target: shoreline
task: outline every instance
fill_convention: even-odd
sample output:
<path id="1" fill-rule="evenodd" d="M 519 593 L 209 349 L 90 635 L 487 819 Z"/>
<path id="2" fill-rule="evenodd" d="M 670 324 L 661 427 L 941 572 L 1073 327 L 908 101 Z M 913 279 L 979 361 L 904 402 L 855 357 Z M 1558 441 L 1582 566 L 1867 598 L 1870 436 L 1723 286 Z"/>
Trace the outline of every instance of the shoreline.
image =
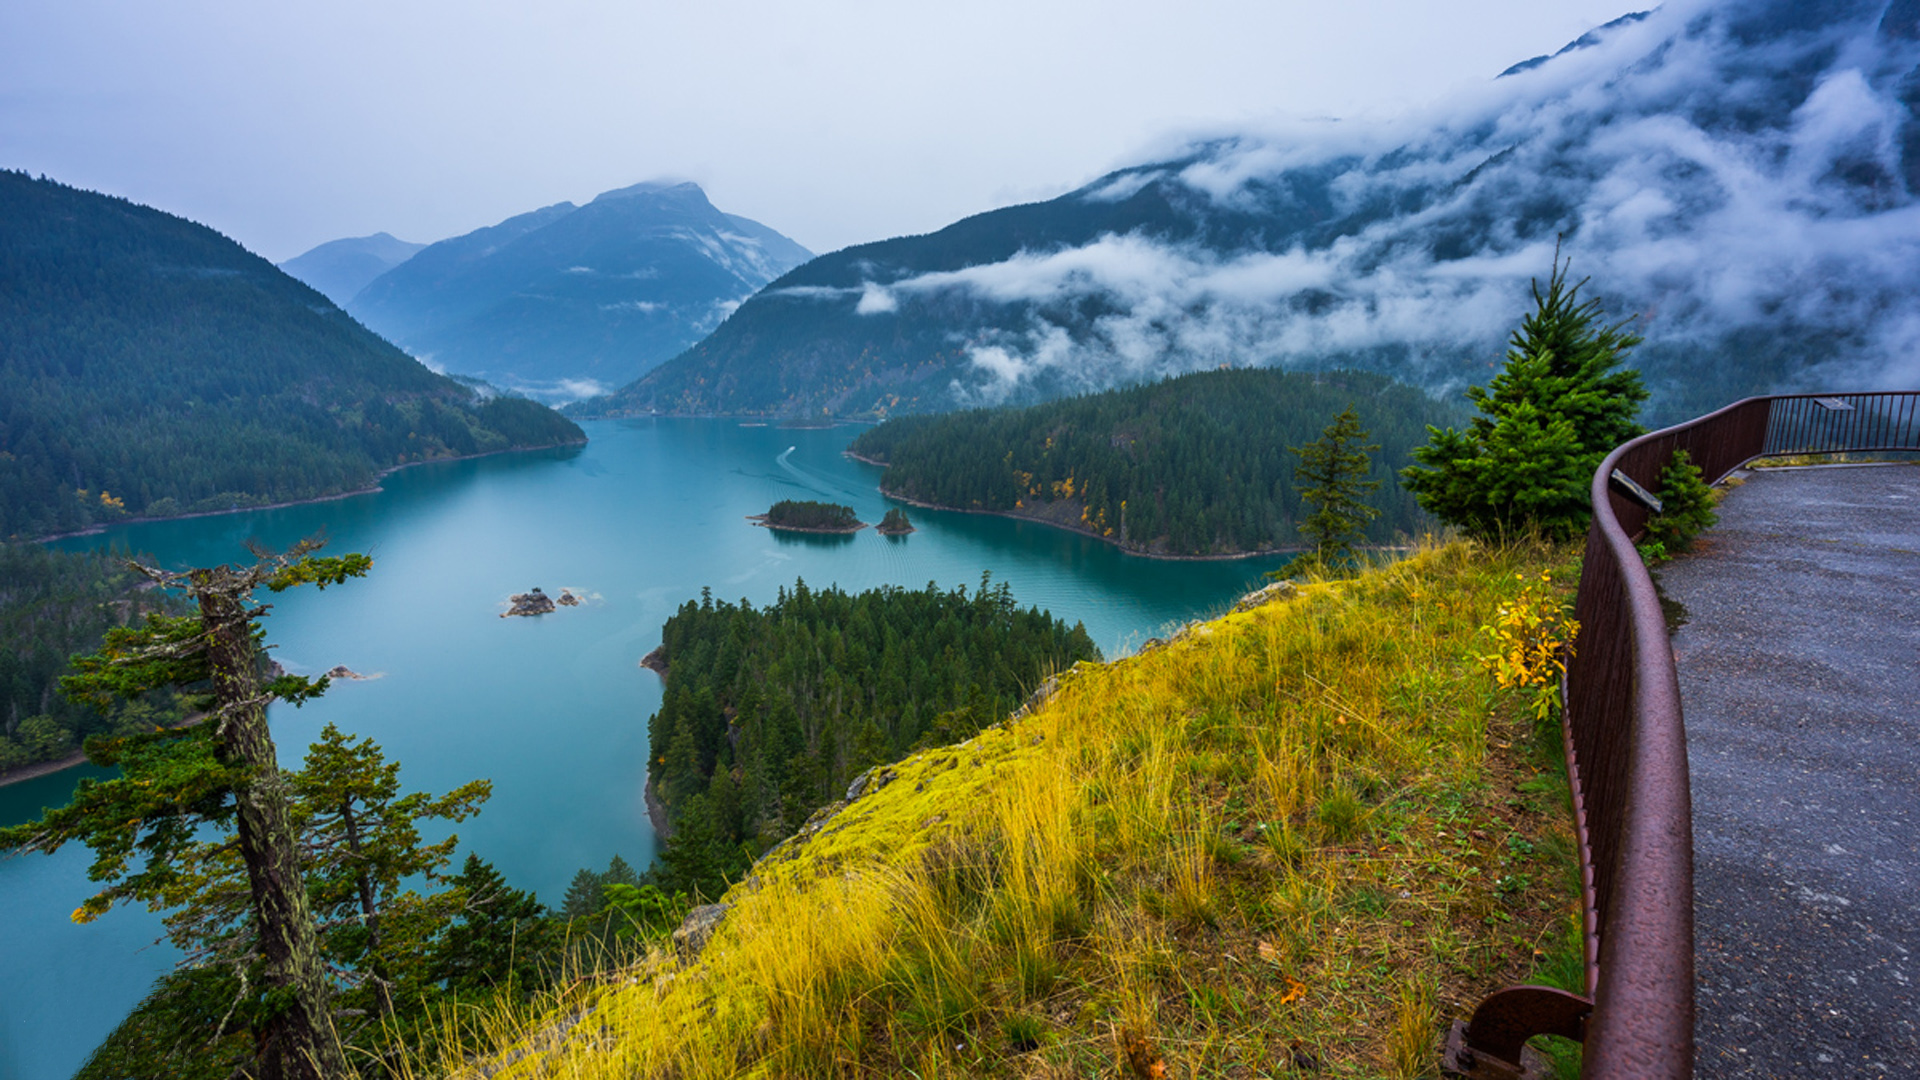
<path id="1" fill-rule="evenodd" d="M 388 477 L 402 470 L 422 465 L 471 460 L 507 454 L 587 445 L 589 440 L 583 439 L 541 446 L 517 447 L 479 453 L 427 459 L 387 467 L 376 474 L 371 485 L 353 490 L 295 500 L 217 510 L 202 511 L 162 517 L 142 516 L 130 517 L 111 522 L 97 523 L 84 529 L 38 537 L 29 542 L 50 543 L 60 540 L 100 534 L 113 527 L 159 521 L 178 521 L 315 504 L 378 493 L 384 490 L 382 482 Z"/>
<path id="2" fill-rule="evenodd" d="M 644 410 L 583 414 L 565 412 L 566 406 L 554 409 L 570 420 L 629 420 L 636 419 L 659 420 L 675 419 L 740 421 L 781 430 L 826 430 L 848 426 L 876 426 L 886 418 L 855 416 L 835 416 L 825 420 L 798 420 L 793 417 L 766 413 L 694 412 Z"/>
<path id="3" fill-rule="evenodd" d="M 655 791 L 652 777 L 650 771 L 643 785 L 643 798 L 649 822 L 659 843 L 656 847 L 656 860 L 659 853 L 659 846 L 664 846 L 664 842 L 671 839 L 674 831 L 671 826 L 666 807 L 659 799 Z"/>
<path id="4" fill-rule="evenodd" d="M 63 758 L 33 763 L 0 773 L 0 787 L 37 779 L 90 763 L 84 750 L 79 750 Z M 194 716 L 175 726 L 172 730 L 180 730 L 198 725 L 204 718 L 203 714 Z"/>
<path id="5" fill-rule="evenodd" d="M 814 528 L 772 524 L 766 520 L 766 515 L 748 515 L 746 519 L 753 522 L 755 526 L 777 531 L 819 535 L 852 535 L 870 527 L 868 523 L 858 523 L 850 528 Z"/>
<path id="6" fill-rule="evenodd" d="M 672 836 L 672 830 L 665 806 L 659 799 L 655 791 L 649 762 L 643 784 L 643 799 L 649 822 L 652 827 L 658 844 L 662 844 Z M 663 643 L 642 657 L 638 662 L 639 666 L 655 672 L 664 685 L 667 679 L 668 665 L 665 656 L 665 647 Z"/>
<path id="7" fill-rule="evenodd" d="M 83 750 L 76 752 L 64 758 L 33 763 L 0 773 L 0 787 L 33 780 L 87 764 L 88 760 Z"/>
<path id="8" fill-rule="evenodd" d="M 1232 561 L 1270 556 L 1296 555 L 1305 550 L 1279 548 L 1223 554 L 1197 555 L 1162 554 L 1131 547 L 1091 530 L 1060 523 L 1039 515 L 1010 511 L 960 508 L 918 500 L 889 491 L 883 483 L 877 488 L 884 497 L 919 508 L 978 515 L 995 516 L 1034 523 L 1087 537 L 1114 547 L 1126 555 L 1161 561 Z M 843 456 L 861 463 L 887 469 L 889 463 L 862 456 L 847 449 L 842 451 Z"/>
<path id="9" fill-rule="evenodd" d="M 1001 517 L 1019 521 L 1024 521 L 1087 537 L 1114 547 L 1126 555 L 1160 561 L 1234 561 L 1254 558 L 1296 555 L 1307 549 L 1286 549 L 1280 548 L 1224 554 L 1196 555 L 1163 554 L 1132 548 L 1112 539 L 1088 530 L 1058 523 L 1041 516 L 1012 511 L 960 508 L 931 503 L 896 494 L 882 486 L 878 489 L 884 497 L 919 508 L 959 513 Z"/>

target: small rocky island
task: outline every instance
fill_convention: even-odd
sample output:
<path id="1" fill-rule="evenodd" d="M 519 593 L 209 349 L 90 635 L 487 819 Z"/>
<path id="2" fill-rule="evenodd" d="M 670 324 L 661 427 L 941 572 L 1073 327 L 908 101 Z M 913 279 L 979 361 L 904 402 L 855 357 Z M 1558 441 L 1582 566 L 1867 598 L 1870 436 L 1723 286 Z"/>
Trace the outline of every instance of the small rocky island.
<path id="1" fill-rule="evenodd" d="M 888 510 L 876 529 L 879 534 L 887 536 L 902 536 L 916 531 L 903 511 L 896 507 Z"/>
<path id="2" fill-rule="evenodd" d="M 784 500 L 774 504 L 767 513 L 748 517 L 758 525 L 772 529 L 796 532 L 830 534 L 852 534 L 868 526 L 859 521 L 851 508 L 844 505 L 811 501 Z"/>
<path id="3" fill-rule="evenodd" d="M 502 618 L 514 616 L 535 616 L 553 612 L 560 606 L 577 606 L 581 603 L 580 599 L 565 588 L 557 600 L 546 595 L 540 587 L 535 587 L 526 592 L 509 597 L 510 609 L 500 614 Z"/>

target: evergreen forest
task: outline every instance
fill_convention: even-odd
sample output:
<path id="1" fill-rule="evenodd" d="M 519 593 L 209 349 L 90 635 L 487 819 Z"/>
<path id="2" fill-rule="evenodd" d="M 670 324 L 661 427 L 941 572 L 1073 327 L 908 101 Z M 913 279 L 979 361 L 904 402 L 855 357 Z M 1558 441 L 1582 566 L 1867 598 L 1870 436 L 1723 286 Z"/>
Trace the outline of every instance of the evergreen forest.
<path id="1" fill-rule="evenodd" d="M 768 527 L 815 531 L 853 532 L 863 527 L 850 507 L 839 504 L 810 501 L 783 500 L 772 505 L 764 517 L 764 522 Z"/>
<path id="2" fill-rule="evenodd" d="M 26 538 L 71 531 L 129 516 L 165 516 L 319 497 L 368 487 L 385 469 L 420 460 L 585 441 L 578 427 L 536 402 L 482 394 L 431 371 L 356 322 L 327 299 L 213 230 L 151 208 L 10 171 L 0 171 L 0 537 Z"/>
<path id="3" fill-rule="evenodd" d="M 895 761 L 912 748 L 956 742 L 1007 716 L 1053 673 L 1101 656 L 1082 625 L 1069 626 L 1037 608 L 1020 609 L 1006 584 L 993 585 L 984 575 L 978 590 L 886 587 L 851 595 L 837 587 L 816 591 L 801 580 L 764 608 L 714 601 L 709 591 L 682 606 L 665 624 L 661 656 L 666 666 L 663 705 L 650 721 L 650 788 L 666 809 L 673 830 L 654 875 L 663 888 L 712 897 L 756 855 L 798 828 L 815 809 L 841 798 L 852 778 L 874 765 Z"/>
<path id="4" fill-rule="evenodd" d="M 71 702 L 59 693 L 59 678 L 70 673 L 69 656 L 94 650 L 109 628 L 137 621 L 148 612 L 174 613 L 181 605 L 166 594 L 145 588 L 147 581 L 127 567 L 125 552 L 66 553 L 32 544 L 0 544 L 0 774 L 28 765 L 65 758 L 78 751 L 86 736 L 124 734 L 179 720 L 179 706 L 168 696 L 125 705 L 107 716 L 90 705 Z"/>
<path id="5" fill-rule="evenodd" d="M 892 419 L 861 434 L 848 449 L 856 456 L 886 465 L 882 491 L 896 497 L 950 508 L 1012 513 L 1091 533 L 1134 552 L 1183 556 L 1240 554 L 1302 546 L 1299 524 L 1309 513 L 1293 480 L 1297 458 L 1288 448 L 1310 442 L 1349 404 L 1380 451 L 1368 475 L 1381 484 L 1365 500 L 1380 513 L 1366 527 L 1364 540 L 1377 544 L 1422 528 L 1429 520 L 1395 476 L 1427 438 L 1427 426 L 1457 419 L 1459 410 L 1382 376 L 1357 372 L 1297 373 L 1258 368 L 1194 373 L 1151 384 L 1015 409 L 991 409 Z"/>

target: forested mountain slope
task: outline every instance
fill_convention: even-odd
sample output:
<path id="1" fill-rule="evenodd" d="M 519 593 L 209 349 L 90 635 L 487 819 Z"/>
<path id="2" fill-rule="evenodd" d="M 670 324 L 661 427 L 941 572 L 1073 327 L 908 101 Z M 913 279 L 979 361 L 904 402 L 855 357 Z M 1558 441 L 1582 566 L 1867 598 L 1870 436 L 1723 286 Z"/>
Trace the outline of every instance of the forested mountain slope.
<path id="1" fill-rule="evenodd" d="M 742 843 L 757 852 L 793 833 L 815 809 L 832 801 L 862 769 L 896 760 L 914 746 L 950 742 L 1006 715 L 1054 673 L 1100 656 L 1083 627 L 1015 602 L 1007 585 L 993 586 L 984 576 L 979 590 L 887 587 L 852 595 L 836 587 L 812 590 L 801 580 L 763 608 L 703 599 L 685 603 L 663 628 L 662 646 L 646 661 L 662 672 L 666 685 L 661 707 L 649 721 L 649 785 L 676 832 L 663 856 L 677 887 L 717 892 L 745 868 Z"/>
<path id="2" fill-rule="evenodd" d="M 1349 372 L 1314 374 L 1261 370 L 1201 372 L 1148 385 L 1021 408 L 980 409 L 936 416 L 897 417 L 859 435 L 849 452 L 888 466 L 881 488 L 888 495 L 944 507 L 1015 514 L 1090 533 L 1134 552 L 1181 556 L 1249 553 L 1298 545 L 1296 523 L 1307 514 L 1292 479 L 1298 459 L 1288 448 L 1311 442 L 1350 402 L 1375 445 L 1372 478 L 1381 484 L 1366 500 L 1381 513 L 1366 530 L 1373 543 L 1416 531 L 1428 520 L 1395 475 L 1427 437 L 1426 426 L 1459 423 L 1461 411 L 1379 375 Z"/>
<path id="3" fill-rule="evenodd" d="M 155 722 L 177 722 L 181 713 L 170 692 L 104 715 L 92 706 L 69 701 L 58 691 L 60 677 L 71 674 L 70 656 L 95 651 L 109 628 L 136 622 L 149 613 L 179 614 L 186 605 L 173 595 L 146 587 L 148 582 L 129 568 L 123 551 L 63 552 L 35 544 L 0 544 L 0 772 L 71 756 L 88 735 L 149 730 Z"/>
<path id="4" fill-rule="evenodd" d="M 210 229 L 152 208 L 8 171 L 0 173 L 0 538 L 38 536 L 132 515 L 168 515 L 322 496 L 366 487 L 386 468 L 420 460 L 584 440 L 579 427 L 530 400 L 482 397 L 428 369 L 360 325 L 326 298 Z"/>
<path id="5" fill-rule="evenodd" d="M 1781 388 L 1903 384 L 1919 373 L 1920 323 L 1909 316 L 1920 293 L 1920 7 L 1909 0 L 1723 0 L 1666 7 L 1598 29 L 1559 55 L 1517 65 L 1507 74 L 1393 123 L 1322 122 L 1214 139 L 1108 175 L 1055 200 L 985 212 L 928 235 L 861 245 L 818 258 L 766 287 L 702 343 L 596 406 L 597 411 L 871 416 L 1053 398 L 1223 365 L 1370 369 L 1441 392 L 1480 382 L 1535 277 L 1545 278 L 1557 244 L 1615 318 L 1638 315 L 1653 419 L 1688 415 L 1745 394 Z"/>

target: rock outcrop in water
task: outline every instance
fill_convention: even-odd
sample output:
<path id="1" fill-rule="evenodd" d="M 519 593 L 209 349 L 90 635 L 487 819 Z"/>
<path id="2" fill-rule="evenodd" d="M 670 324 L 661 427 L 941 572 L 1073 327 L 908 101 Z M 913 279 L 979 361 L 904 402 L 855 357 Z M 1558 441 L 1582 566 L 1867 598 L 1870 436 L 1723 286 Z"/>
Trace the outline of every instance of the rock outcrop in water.
<path id="1" fill-rule="evenodd" d="M 526 593 L 513 595 L 510 599 L 511 606 L 509 610 L 501 614 L 502 618 L 513 616 L 532 616 L 550 613 L 556 610 L 555 601 L 546 595 L 538 586 Z"/>

